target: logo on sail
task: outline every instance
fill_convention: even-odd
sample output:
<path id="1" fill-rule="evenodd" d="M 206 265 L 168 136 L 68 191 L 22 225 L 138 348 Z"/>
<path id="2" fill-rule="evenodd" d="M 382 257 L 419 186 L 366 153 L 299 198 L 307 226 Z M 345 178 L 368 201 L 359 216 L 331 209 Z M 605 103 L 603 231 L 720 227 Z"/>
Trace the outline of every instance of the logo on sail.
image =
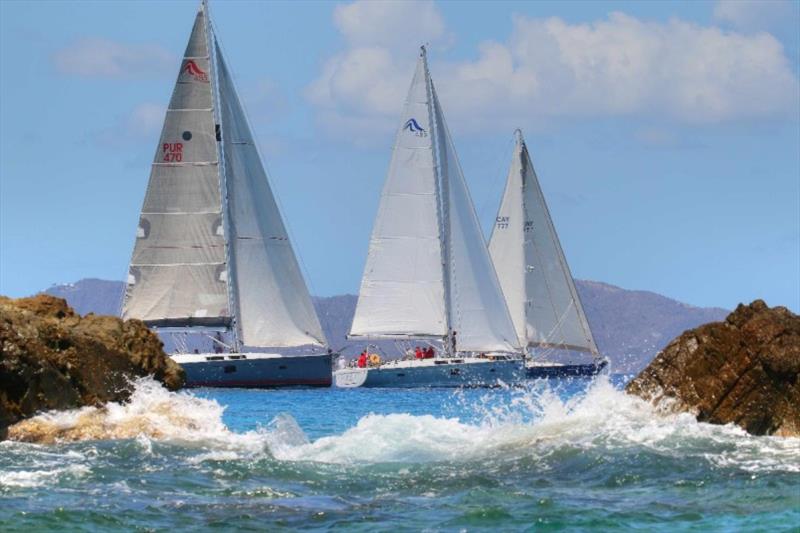
<path id="1" fill-rule="evenodd" d="M 419 125 L 415 118 L 411 118 L 403 125 L 403 130 L 407 130 L 412 133 L 419 137 L 423 137 L 427 136 L 426 130 Z"/>
<path id="2" fill-rule="evenodd" d="M 181 71 L 189 75 L 198 81 L 209 82 L 207 73 L 198 66 L 195 61 L 190 59 L 185 64 Z"/>

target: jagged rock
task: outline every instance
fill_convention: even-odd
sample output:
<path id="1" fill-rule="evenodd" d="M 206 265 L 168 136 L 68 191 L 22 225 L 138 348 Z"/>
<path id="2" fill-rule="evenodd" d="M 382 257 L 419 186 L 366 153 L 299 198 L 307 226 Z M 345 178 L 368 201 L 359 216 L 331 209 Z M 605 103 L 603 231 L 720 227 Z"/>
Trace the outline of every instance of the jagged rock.
<path id="1" fill-rule="evenodd" d="M 63 299 L 47 295 L 38 295 L 15 300 L 0 296 L 0 439 L 4 439 L 9 425 L 43 410 L 73 408 L 88 405 L 100 405 L 108 401 L 123 402 L 131 394 L 131 378 L 150 375 L 173 391 L 184 385 L 184 370 L 163 352 L 161 341 L 141 321 L 89 314 L 83 317 L 75 313 Z"/>
<path id="2" fill-rule="evenodd" d="M 769 435 L 800 436 L 800 317 L 783 307 L 770 308 L 760 299 L 748 305 L 741 304 L 722 322 L 710 323 L 685 332 L 669 344 L 627 387 L 627 391 L 670 409 L 695 413 L 699 421 L 721 424 L 735 423 L 754 435 Z"/>

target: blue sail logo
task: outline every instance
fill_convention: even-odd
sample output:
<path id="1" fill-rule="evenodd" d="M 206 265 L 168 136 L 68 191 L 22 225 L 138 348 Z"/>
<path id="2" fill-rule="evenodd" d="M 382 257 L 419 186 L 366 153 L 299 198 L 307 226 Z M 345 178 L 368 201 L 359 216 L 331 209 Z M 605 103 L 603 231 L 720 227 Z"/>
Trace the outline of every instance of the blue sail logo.
<path id="1" fill-rule="evenodd" d="M 403 125 L 403 130 L 407 130 L 412 133 L 418 136 L 422 137 L 427 136 L 426 130 L 419 125 L 415 118 L 411 118 Z"/>

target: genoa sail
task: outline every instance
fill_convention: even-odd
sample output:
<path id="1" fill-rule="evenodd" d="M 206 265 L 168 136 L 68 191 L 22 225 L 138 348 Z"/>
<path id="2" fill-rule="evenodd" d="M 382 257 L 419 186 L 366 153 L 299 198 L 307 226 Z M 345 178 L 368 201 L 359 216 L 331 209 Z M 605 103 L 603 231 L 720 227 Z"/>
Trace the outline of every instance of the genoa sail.
<path id="1" fill-rule="evenodd" d="M 124 318 L 137 318 L 156 326 L 187 325 L 228 326 L 232 321 L 227 282 L 226 245 L 224 237 L 218 150 L 215 128 L 212 64 L 210 59 L 205 8 L 201 6 L 197 14 L 170 102 L 154 160 L 139 222 L 136 241 L 130 266 L 122 314 Z"/>
<path id="2" fill-rule="evenodd" d="M 378 338 L 415 337 L 444 338 L 456 332 L 458 351 L 518 351 L 515 332 L 486 245 L 428 69 L 423 48 L 406 102 L 401 125 L 396 137 L 388 175 L 381 197 L 354 319 L 350 335 Z"/>
<path id="3" fill-rule="evenodd" d="M 296 346 L 309 344 L 324 345 L 326 341 L 289 238 L 250 129 L 219 46 L 215 46 L 219 79 L 220 111 L 227 196 L 231 253 L 231 281 L 236 295 L 234 301 L 238 308 L 236 313 L 241 342 L 245 345 L 277 347 Z"/>
<path id="4" fill-rule="evenodd" d="M 599 354 L 556 232 L 522 134 L 518 132 L 516 145 L 502 200 L 491 236 L 489 248 L 507 303 L 520 345 L 527 347 L 550 347 Z"/>

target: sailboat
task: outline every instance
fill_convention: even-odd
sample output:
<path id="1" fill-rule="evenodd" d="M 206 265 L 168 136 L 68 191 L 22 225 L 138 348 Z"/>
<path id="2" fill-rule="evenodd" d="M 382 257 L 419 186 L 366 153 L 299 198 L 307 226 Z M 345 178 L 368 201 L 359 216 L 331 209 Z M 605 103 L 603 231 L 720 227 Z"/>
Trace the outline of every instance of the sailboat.
<path id="1" fill-rule="evenodd" d="M 334 374 L 335 385 L 346 387 L 489 386 L 523 380 L 524 370 L 517 339 L 456 154 L 428 68 L 426 52 L 423 46 L 407 97 L 400 126 L 396 134 L 389 170 L 381 196 L 349 338 L 370 340 L 392 339 L 398 342 L 426 342 L 427 356 L 418 357 L 422 350 L 408 350 L 403 358 L 383 362 L 377 354 L 371 354 L 369 363 L 363 355 L 360 366 L 339 369 Z"/>
<path id="2" fill-rule="evenodd" d="M 607 365 L 607 360 L 600 356 L 548 209 L 521 130 L 517 130 L 515 147 L 502 200 L 491 235 L 489 249 L 511 316 L 519 344 L 525 350 L 527 375 L 531 378 L 566 376 L 595 375 Z M 594 362 L 584 364 L 564 364 L 547 361 L 557 351 L 572 353 L 588 353 Z"/>
<path id="3" fill-rule="evenodd" d="M 188 336 L 214 348 L 188 350 L 186 340 L 176 342 L 184 348 L 170 356 L 186 370 L 188 386 L 236 387 L 330 386 L 332 381 L 332 355 L 324 336 L 230 74 L 209 19 L 207 2 L 203 0 L 197 13 L 169 105 L 152 166 L 132 256 L 122 310 L 123 319 L 140 319 L 159 334 L 171 334 L 179 340 Z M 275 348 L 295 349 L 293 355 L 266 352 Z"/>

